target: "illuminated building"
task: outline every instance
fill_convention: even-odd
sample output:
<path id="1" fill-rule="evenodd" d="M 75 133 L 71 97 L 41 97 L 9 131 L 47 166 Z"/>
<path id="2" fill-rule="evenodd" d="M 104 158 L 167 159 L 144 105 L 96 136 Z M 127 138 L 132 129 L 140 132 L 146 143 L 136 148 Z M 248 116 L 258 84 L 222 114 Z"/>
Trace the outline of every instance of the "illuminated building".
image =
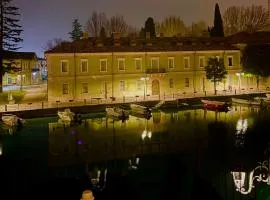
<path id="1" fill-rule="evenodd" d="M 36 54 L 33 52 L 9 52 L 5 51 L 4 54 L 4 63 L 9 64 L 14 68 L 11 72 L 7 73 L 4 74 L 3 79 L 3 85 L 6 86 L 21 86 L 25 85 L 38 84 L 40 81 L 40 75 L 38 65 L 38 60 Z"/>
<path id="2" fill-rule="evenodd" d="M 122 100 L 123 98 L 138 97 L 142 99 L 146 97 L 159 97 L 189 94 L 198 94 L 213 93 L 213 83 L 206 79 L 204 68 L 206 66 L 208 58 L 213 57 L 223 58 L 228 73 L 227 77 L 223 82 L 218 84 L 217 92 L 241 90 L 246 87 L 245 77 L 237 76 L 242 71 L 240 63 L 240 51 L 238 48 L 228 44 L 225 39 L 197 38 L 178 38 L 174 37 L 170 38 L 143 39 L 121 38 L 116 34 L 111 38 L 100 39 L 98 38 L 86 38 L 73 42 L 65 42 L 51 50 L 45 52 L 48 71 L 48 101 L 58 101 L 79 100 L 95 98 L 107 99 L 114 98 Z M 256 83 L 255 78 L 254 81 L 249 83 L 249 87 L 255 87 Z"/>

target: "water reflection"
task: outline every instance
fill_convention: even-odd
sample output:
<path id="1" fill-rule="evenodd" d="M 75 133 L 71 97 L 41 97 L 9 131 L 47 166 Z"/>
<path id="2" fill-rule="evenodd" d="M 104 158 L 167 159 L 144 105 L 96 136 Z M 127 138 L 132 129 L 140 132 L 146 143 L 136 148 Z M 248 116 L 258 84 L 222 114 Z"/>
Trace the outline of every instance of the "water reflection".
<path id="1" fill-rule="evenodd" d="M 93 117 L 83 120 L 81 124 L 73 125 L 54 122 L 49 122 L 49 165 L 55 167 L 66 167 L 78 164 L 86 166 L 86 173 L 94 186 L 100 190 L 106 186 L 108 174 L 112 173 L 112 167 L 120 169 L 120 174 L 137 173 L 145 174 L 144 169 L 155 169 L 159 167 L 152 163 L 146 166 L 147 161 L 146 156 L 161 155 L 165 155 L 165 153 L 186 153 L 188 158 L 185 164 L 189 170 L 193 169 L 196 165 L 196 172 L 204 179 L 214 185 L 217 192 L 226 199 L 231 199 L 234 195 L 240 191 L 250 194 L 250 189 L 257 184 L 249 186 L 250 175 L 252 175 L 252 180 L 257 180 L 259 176 L 258 172 L 264 168 L 258 168 L 253 172 L 254 167 L 243 170 L 239 168 L 231 167 L 235 165 L 234 160 L 238 160 L 237 162 L 242 163 L 242 159 L 252 160 L 249 162 L 254 164 L 255 151 L 250 147 L 253 143 L 251 131 L 253 130 L 255 122 L 252 118 L 256 118 L 260 114 L 258 108 L 253 108 L 237 106 L 225 114 L 225 112 L 220 113 L 201 109 L 169 112 L 153 112 L 152 117 L 148 119 L 132 116 L 124 122 L 103 116 L 101 117 Z M 251 148 L 247 152 L 234 150 L 238 147 Z M 184 159 L 177 154 L 176 159 Z M 171 173 L 181 173 L 176 170 Z M 226 194 L 228 189 L 231 194 Z M 171 168 L 165 169 L 171 172 Z M 267 179 L 261 177 L 262 181 Z M 223 185 L 227 185 L 225 189 Z M 115 164 L 108 164 L 111 162 Z"/>
<path id="2" fill-rule="evenodd" d="M 66 157 L 73 159 L 75 155 L 79 156 L 81 160 L 89 162 L 95 162 L 98 160 L 104 160 L 112 158 L 115 151 L 115 156 L 121 158 L 129 155 L 133 155 L 134 152 L 147 153 L 147 149 L 145 146 L 153 146 L 152 151 L 158 153 L 162 145 L 169 146 L 171 151 L 176 150 L 180 150 L 179 145 L 172 145 L 175 143 L 183 143 L 183 148 L 187 147 L 190 148 L 195 145 L 191 141 L 196 138 L 203 138 L 209 135 L 211 139 L 218 137 L 214 140 L 220 140 L 221 135 L 227 135 L 226 129 L 235 130 L 231 125 L 237 121 L 236 134 L 243 134 L 247 129 L 247 119 L 252 111 L 248 108 L 236 107 L 227 113 L 219 113 L 211 111 L 199 110 L 194 110 L 178 111 L 173 113 L 153 112 L 151 120 L 132 116 L 124 122 L 109 118 L 104 117 L 85 119 L 82 123 L 75 126 L 59 122 L 49 123 L 49 148 L 52 155 L 58 156 L 57 161 Z M 146 139 L 149 140 L 147 143 L 141 143 L 141 140 L 145 141 Z M 215 130 L 210 128 L 215 126 Z M 182 142 L 187 140 L 187 144 Z M 68 158 L 65 163 L 69 163 Z M 144 144 L 144 148 L 140 146 Z"/>

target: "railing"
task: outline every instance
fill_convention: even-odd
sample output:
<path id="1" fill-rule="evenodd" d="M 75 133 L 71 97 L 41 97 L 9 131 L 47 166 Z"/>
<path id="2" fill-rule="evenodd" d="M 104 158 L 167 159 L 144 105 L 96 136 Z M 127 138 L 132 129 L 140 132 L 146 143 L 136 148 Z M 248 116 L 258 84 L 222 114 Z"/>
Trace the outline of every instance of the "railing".
<path id="1" fill-rule="evenodd" d="M 240 91 L 236 90 L 232 91 L 224 91 L 218 90 L 216 95 L 214 95 L 213 91 L 197 92 L 190 92 L 168 93 L 161 93 L 158 95 L 146 95 L 144 98 L 144 95 L 125 96 L 121 96 L 114 98 L 110 98 L 106 99 L 97 97 L 95 98 L 91 98 L 76 100 L 68 100 L 62 101 L 58 100 L 54 101 L 42 101 L 25 102 L 18 104 L 4 104 L 0 105 L 0 113 L 3 112 L 30 110 L 42 109 L 55 108 L 73 107 L 82 106 L 93 105 L 108 104 L 129 103 L 133 102 L 152 101 L 158 101 L 162 100 L 169 101 L 179 99 L 185 99 L 197 97 L 217 96 L 232 95 L 237 95 L 254 93 L 258 93 L 258 94 L 267 92 L 266 90 L 256 91 L 249 90 L 245 91 Z"/>
<path id="2" fill-rule="evenodd" d="M 155 68 L 153 69 L 149 68 L 151 69 L 146 69 L 146 73 L 148 74 L 159 73 L 165 73 L 166 72 L 165 68 Z"/>

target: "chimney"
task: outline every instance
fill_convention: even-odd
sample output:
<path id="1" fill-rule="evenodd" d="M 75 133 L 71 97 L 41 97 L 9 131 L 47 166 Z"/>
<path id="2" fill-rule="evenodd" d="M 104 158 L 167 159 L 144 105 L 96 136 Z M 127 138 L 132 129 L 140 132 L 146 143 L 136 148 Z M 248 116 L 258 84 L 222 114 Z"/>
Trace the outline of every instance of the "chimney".
<path id="1" fill-rule="evenodd" d="M 80 38 L 85 39 L 89 38 L 89 36 L 88 32 L 83 32 L 82 37 Z"/>
<path id="2" fill-rule="evenodd" d="M 113 39 L 116 40 L 120 40 L 120 32 L 113 32 L 112 35 Z"/>
<path id="3" fill-rule="evenodd" d="M 135 45 L 136 47 L 136 40 L 134 39 L 130 41 L 130 45 L 134 47 Z"/>
<path id="4" fill-rule="evenodd" d="M 99 47 L 103 47 L 104 45 L 102 40 L 101 39 L 97 39 L 96 42 L 96 46 Z"/>
<path id="5" fill-rule="evenodd" d="M 120 36 L 121 36 L 120 32 L 113 32 L 112 35 L 114 46 L 120 46 Z"/>

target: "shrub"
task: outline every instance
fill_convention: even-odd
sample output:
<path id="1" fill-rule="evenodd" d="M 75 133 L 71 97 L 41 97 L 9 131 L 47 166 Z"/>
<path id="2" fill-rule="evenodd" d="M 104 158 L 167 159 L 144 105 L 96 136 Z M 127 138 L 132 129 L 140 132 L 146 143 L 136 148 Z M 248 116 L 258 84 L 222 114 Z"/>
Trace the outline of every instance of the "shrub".
<path id="1" fill-rule="evenodd" d="M 24 97 L 25 93 L 25 91 L 11 91 L 12 97 L 13 95 L 13 100 L 14 100 L 16 104 L 21 103 Z M 4 93 L 0 93 L 0 104 L 6 104 L 10 103 L 8 101 L 8 96 L 9 92 L 2 92 Z"/>
<path id="2" fill-rule="evenodd" d="M 2 93 L 0 93 L 0 104 L 4 104 L 8 103 L 8 93 L 6 92 Z"/>
<path id="3" fill-rule="evenodd" d="M 21 103 L 25 95 L 25 91 L 12 91 L 11 94 L 12 92 L 13 99 L 14 99 L 16 104 L 17 104 Z"/>

